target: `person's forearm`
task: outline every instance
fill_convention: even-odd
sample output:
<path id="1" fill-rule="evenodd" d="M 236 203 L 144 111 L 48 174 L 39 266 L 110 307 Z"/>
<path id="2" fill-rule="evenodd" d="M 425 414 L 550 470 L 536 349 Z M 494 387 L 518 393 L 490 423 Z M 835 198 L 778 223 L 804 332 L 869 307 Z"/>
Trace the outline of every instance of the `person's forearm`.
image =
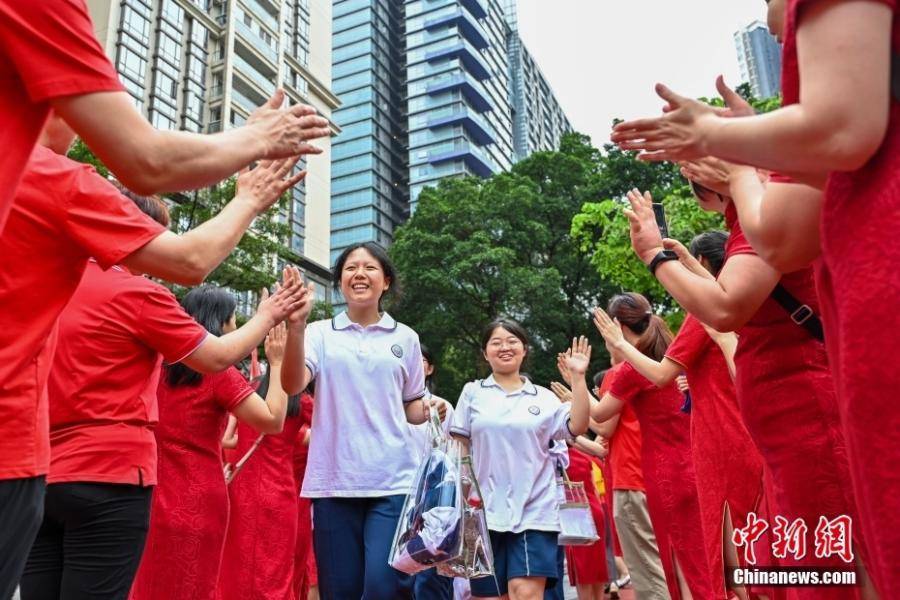
<path id="1" fill-rule="evenodd" d="M 790 175 L 812 174 L 817 176 L 824 171 L 854 171 L 865 163 L 865 155 L 841 127 L 835 125 L 835 119 L 827 116 L 827 111 L 794 104 L 772 112 L 751 117 L 709 119 L 702 128 L 708 154 L 739 164 L 750 165 Z"/>
<path id="2" fill-rule="evenodd" d="M 205 365 L 200 365 L 199 371 L 212 373 L 222 371 L 235 364 L 247 356 L 264 341 L 267 334 L 276 324 L 271 317 L 257 313 L 241 327 L 229 333 L 218 337 L 210 335 L 203 344 L 212 344 L 213 352 L 209 354 L 210 362 Z"/>
<path id="3" fill-rule="evenodd" d="M 281 375 L 281 383 L 287 393 L 291 395 L 301 393 L 307 386 L 305 356 L 304 341 L 306 322 L 300 323 L 289 323 L 285 353 Z"/>
<path id="4" fill-rule="evenodd" d="M 248 196 L 239 192 L 218 214 L 191 230 L 179 235 L 180 254 L 186 258 L 186 262 L 194 273 L 204 279 L 231 254 L 257 215 L 255 203 L 250 200 Z"/>
<path id="5" fill-rule="evenodd" d="M 608 440 L 611 439 L 615 432 L 619 421 L 619 415 L 616 415 L 602 422 L 596 420 L 592 414 L 590 429 L 596 434 Z"/>
<path id="6" fill-rule="evenodd" d="M 269 386 L 265 399 L 266 404 L 272 417 L 271 425 L 273 429 L 279 432 L 282 430 L 286 416 L 287 405 L 288 401 L 288 395 L 281 384 L 281 373 L 282 365 L 278 363 L 270 363 Z"/>
<path id="7" fill-rule="evenodd" d="M 570 420 L 569 424 L 570 432 L 575 436 L 583 435 L 588 429 L 591 407 L 591 400 L 589 391 L 583 374 L 572 373 L 572 399 L 570 413 Z"/>
<path id="8" fill-rule="evenodd" d="M 577 436 L 575 443 L 576 447 L 594 456 L 602 458 L 607 454 L 606 448 L 602 445 L 583 436 Z"/>
<path id="9" fill-rule="evenodd" d="M 638 350 L 634 346 L 623 339 L 621 343 L 615 348 L 621 352 L 625 360 L 631 364 L 640 374 L 657 386 L 660 387 L 672 382 L 679 373 L 667 369 L 665 365 L 645 355 Z"/>
<path id="10" fill-rule="evenodd" d="M 660 264 L 656 271 L 656 277 L 661 284 L 684 309 L 701 321 L 719 330 L 721 325 L 730 320 L 731 312 L 726 294 L 718 282 L 701 277 L 691 272 L 677 261 L 669 261 Z M 730 331 L 732 327 L 727 327 L 723 330 Z"/>

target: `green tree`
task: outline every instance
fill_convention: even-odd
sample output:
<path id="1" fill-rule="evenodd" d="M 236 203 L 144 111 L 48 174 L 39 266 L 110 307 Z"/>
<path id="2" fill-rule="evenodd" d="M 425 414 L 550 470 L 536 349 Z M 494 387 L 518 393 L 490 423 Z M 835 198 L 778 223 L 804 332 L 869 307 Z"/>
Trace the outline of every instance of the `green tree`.
<path id="1" fill-rule="evenodd" d="M 589 310 L 607 294 L 585 254 L 570 234 L 571 222 L 583 204 L 597 195 L 603 156 L 581 135 L 569 135 L 562 142 L 560 152 L 539 152 L 516 164 L 511 172 L 483 180 L 471 178 L 446 180 L 422 192 L 415 214 L 396 233 L 391 252 L 406 290 L 394 311 L 399 319 L 413 327 L 438 356 L 437 391 L 453 399 L 465 382 L 486 371 L 480 361 L 480 329 L 496 316 L 509 316 L 521 322 L 532 336 L 532 353 L 526 369 L 536 382 L 543 384 L 559 379 L 556 369 L 556 353 L 566 348 L 574 335 L 591 334 L 596 364 L 604 364 L 605 350 L 591 327 Z"/>

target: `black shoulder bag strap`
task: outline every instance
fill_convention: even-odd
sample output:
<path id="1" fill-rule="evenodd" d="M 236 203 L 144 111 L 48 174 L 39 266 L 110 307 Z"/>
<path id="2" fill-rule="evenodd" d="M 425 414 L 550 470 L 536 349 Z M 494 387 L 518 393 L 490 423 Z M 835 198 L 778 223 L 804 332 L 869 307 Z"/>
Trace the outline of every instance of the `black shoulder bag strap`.
<path id="1" fill-rule="evenodd" d="M 809 306 L 801 302 L 785 288 L 779 283 L 772 292 L 771 297 L 789 314 L 792 321 L 807 330 L 813 337 L 821 342 L 824 342 L 824 334 L 821 320 Z"/>
<path id="2" fill-rule="evenodd" d="M 900 103 L 900 52 L 895 52 L 892 54 L 891 75 L 891 87 L 894 100 Z"/>

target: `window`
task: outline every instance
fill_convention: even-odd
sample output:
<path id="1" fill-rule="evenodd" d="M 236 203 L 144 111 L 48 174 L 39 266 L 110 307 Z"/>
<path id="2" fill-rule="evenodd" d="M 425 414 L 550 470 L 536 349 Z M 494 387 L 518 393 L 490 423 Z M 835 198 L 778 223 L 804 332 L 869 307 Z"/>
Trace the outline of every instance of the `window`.
<path id="1" fill-rule="evenodd" d="M 143 16 L 130 6 L 126 4 L 122 10 L 122 30 L 128 33 L 145 46 L 149 43 L 150 21 Z"/>
<path id="2" fill-rule="evenodd" d="M 181 47 L 180 43 L 175 40 L 168 35 L 160 32 L 157 42 L 158 53 L 174 65 L 180 64 L 180 55 Z"/>
<path id="3" fill-rule="evenodd" d="M 146 60 L 137 53 L 126 46 L 119 46 L 118 70 L 140 84 L 144 83 L 147 64 Z"/>
<path id="4" fill-rule="evenodd" d="M 175 102 L 177 95 L 177 82 L 171 77 L 161 71 L 157 70 L 155 74 L 155 90 L 159 96 L 163 99 L 173 103 Z"/>

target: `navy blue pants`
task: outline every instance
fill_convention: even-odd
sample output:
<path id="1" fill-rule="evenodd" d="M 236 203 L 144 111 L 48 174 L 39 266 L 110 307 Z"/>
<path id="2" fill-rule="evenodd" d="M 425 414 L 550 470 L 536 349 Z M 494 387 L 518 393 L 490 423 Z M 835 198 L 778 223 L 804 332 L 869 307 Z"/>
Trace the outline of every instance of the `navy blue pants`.
<path id="1" fill-rule="evenodd" d="M 565 575 L 564 566 L 565 550 L 563 546 L 558 546 L 557 553 L 557 571 L 558 575 L 554 586 L 545 590 L 544 596 L 544 600 L 564 600 L 564 581 L 563 579 Z"/>
<path id="2" fill-rule="evenodd" d="M 432 568 L 415 575 L 414 590 L 414 594 L 415 600 L 453 600 L 454 591 L 453 588 L 453 579 L 439 575 L 437 575 L 436 568 Z"/>
<path id="3" fill-rule="evenodd" d="M 402 509 L 404 494 L 374 498 L 318 498 L 313 500 L 314 546 L 318 571 L 320 597 L 324 600 L 396 600 L 412 598 L 412 577 L 390 567 L 389 558 L 392 542 Z"/>

